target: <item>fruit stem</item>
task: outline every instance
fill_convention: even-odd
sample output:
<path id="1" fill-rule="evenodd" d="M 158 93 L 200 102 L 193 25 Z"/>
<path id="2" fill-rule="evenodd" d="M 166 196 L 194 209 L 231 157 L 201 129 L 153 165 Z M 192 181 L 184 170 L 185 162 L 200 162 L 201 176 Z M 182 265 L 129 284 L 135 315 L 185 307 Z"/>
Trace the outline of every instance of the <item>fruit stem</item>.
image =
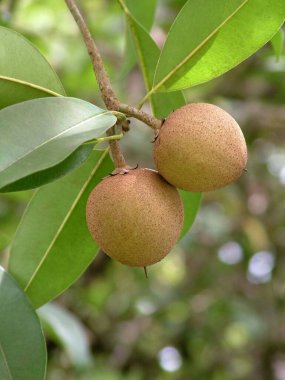
<path id="1" fill-rule="evenodd" d="M 118 140 L 114 140 L 110 139 L 115 135 L 115 127 L 111 127 L 107 132 L 107 136 L 110 137 L 109 145 L 110 147 L 112 157 L 114 162 L 115 168 L 125 168 L 126 166 L 126 162 L 123 154 L 119 145 Z"/>
<path id="2" fill-rule="evenodd" d="M 131 117 L 134 117 L 154 129 L 160 128 L 161 124 L 160 120 L 147 113 L 129 105 L 120 102 L 116 96 L 107 73 L 104 67 L 102 58 L 93 38 L 83 17 L 81 12 L 78 7 L 75 0 L 64 0 L 78 26 L 87 49 L 92 63 L 94 72 L 101 92 L 102 98 L 108 110 L 121 112 Z"/>

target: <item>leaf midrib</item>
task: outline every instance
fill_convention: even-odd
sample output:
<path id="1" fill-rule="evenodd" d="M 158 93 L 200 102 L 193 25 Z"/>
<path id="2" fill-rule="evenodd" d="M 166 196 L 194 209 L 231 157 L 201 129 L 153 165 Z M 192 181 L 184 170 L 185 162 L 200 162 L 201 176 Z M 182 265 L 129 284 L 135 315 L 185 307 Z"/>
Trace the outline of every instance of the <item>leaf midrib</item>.
<path id="1" fill-rule="evenodd" d="M 168 80 L 188 61 L 216 34 L 220 29 L 232 19 L 249 0 L 244 0 L 244 1 L 241 5 L 237 7 L 237 9 L 224 20 L 217 28 L 213 30 L 213 32 L 209 34 L 209 36 L 205 39 L 193 50 L 176 66 L 159 82 L 149 91 L 141 102 L 140 104 L 143 103 L 154 93 Z M 159 66 L 159 64 L 161 56 L 158 61 L 154 78 L 156 77 L 157 70 Z"/>
<path id="2" fill-rule="evenodd" d="M 19 84 L 35 89 L 46 93 L 53 96 L 61 97 L 64 96 L 54 91 L 48 89 L 39 85 L 29 82 L 15 78 L 6 76 L 0 75 L 0 80 L 4 80 L 18 84 Z"/>
<path id="3" fill-rule="evenodd" d="M 105 158 L 109 151 L 108 147 L 104 152 L 100 158 L 92 171 L 83 185 L 77 196 L 71 206 L 56 233 L 50 244 L 44 254 L 38 265 L 32 275 L 29 281 L 24 289 L 24 292 L 27 292 L 28 289 L 31 285 L 34 279 L 45 261 L 45 260 L 52 249 L 60 234 L 67 223 L 74 210 L 80 199 L 83 193 L 94 176 L 101 164 Z"/>
<path id="4" fill-rule="evenodd" d="M 6 356 L 2 345 L 0 341 L 0 353 L 1 353 L 4 360 L 5 365 L 7 370 L 8 376 L 9 374 L 9 379 L 12 380 L 13 380 L 12 375 L 10 371 L 10 370 Z"/>
<path id="5" fill-rule="evenodd" d="M 144 60 L 144 55 L 142 54 L 141 45 L 140 45 L 137 33 L 136 28 L 134 24 L 135 22 L 139 24 L 137 20 L 134 19 L 127 6 L 124 0 L 117 0 L 119 4 L 122 8 L 125 13 L 129 26 L 133 33 L 133 35 L 137 49 L 140 59 L 145 83 L 147 88 L 147 91 L 149 91 L 151 87 L 149 78 L 147 74 L 145 59 Z M 142 24 L 140 26 L 143 28 Z"/>
<path id="6" fill-rule="evenodd" d="M 110 112 L 108 111 L 106 111 L 99 114 L 94 115 L 78 123 L 63 131 L 49 139 L 40 144 L 33 149 L 27 152 L 21 156 L 15 161 L 14 161 L 10 164 L 0 171 L 0 174 L 4 172 L 6 170 L 10 168 L 16 164 L 21 160 L 28 156 L 29 154 L 33 153 L 52 141 L 65 134 L 65 133 L 69 133 L 73 128 L 77 128 L 78 127 L 82 124 L 98 117 L 106 114 L 110 114 Z"/>
<path id="7" fill-rule="evenodd" d="M 143 77 L 145 85 L 147 91 L 151 91 L 151 82 L 150 78 L 148 74 L 146 62 L 145 57 L 141 48 L 141 45 L 139 41 L 136 24 L 143 29 L 145 29 L 133 16 L 130 12 L 124 0 L 117 0 L 120 5 L 125 13 L 130 28 L 133 34 L 133 36 L 139 57 L 142 70 Z M 153 99 L 151 97 L 150 102 L 152 110 L 154 110 L 154 106 Z M 136 107 L 140 108 L 140 104 Z M 160 50 L 157 46 L 157 48 L 160 53 Z M 155 42 L 154 40 L 154 44 L 156 44 Z M 146 33 L 148 33 L 147 30 Z M 150 38 L 152 38 L 151 35 Z"/>

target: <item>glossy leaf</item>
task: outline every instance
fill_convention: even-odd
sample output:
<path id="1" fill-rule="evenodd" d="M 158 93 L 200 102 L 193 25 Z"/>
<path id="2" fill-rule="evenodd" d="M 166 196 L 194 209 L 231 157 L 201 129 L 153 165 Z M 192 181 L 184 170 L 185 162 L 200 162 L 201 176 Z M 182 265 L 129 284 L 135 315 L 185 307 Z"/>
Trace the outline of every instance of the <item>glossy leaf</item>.
<path id="1" fill-rule="evenodd" d="M 203 0 L 188 0 L 177 17 L 169 33 L 157 66 L 153 91 L 170 91 L 187 88 L 210 80 L 226 72 L 234 67 L 254 53 L 273 37 L 280 28 L 285 19 L 285 0 Z"/>
<path id="2" fill-rule="evenodd" d="M 184 205 L 184 225 L 181 233 L 180 238 L 181 239 L 185 236 L 191 227 L 194 222 L 199 209 L 201 203 L 202 193 L 193 193 L 180 190 L 179 193 Z"/>
<path id="3" fill-rule="evenodd" d="M 279 60 L 284 50 L 284 33 L 283 29 L 280 29 L 274 36 L 270 41 L 275 55 L 277 61 Z"/>
<path id="4" fill-rule="evenodd" d="M 90 235 L 86 225 L 85 216 L 85 209 L 88 196 L 97 183 L 112 170 L 112 164 L 107 151 L 94 151 L 87 161 L 78 169 L 59 180 L 43 187 L 36 192 L 29 205 L 21 221 L 12 244 L 9 263 L 9 270 L 27 294 L 36 309 L 57 296 L 74 282 L 83 272 L 98 252 L 99 248 Z M 52 272 L 53 280 L 49 281 Z"/>
<path id="5" fill-rule="evenodd" d="M 129 9 L 131 13 L 141 24 L 149 32 L 153 24 L 157 4 L 157 0 L 146 0 L 142 1 L 126 0 L 125 3 L 118 0 L 119 3 L 124 5 L 125 4 Z M 127 75 L 130 70 L 132 69 L 136 62 L 136 54 L 131 35 L 129 28 L 126 28 L 126 37 L 125 46 L 124 61 L 121 75 L 123 76 Z"/>
<path id="6" fill-rule="evenodd" d="M 156 63 L 159 57 L 160 51 L 158 47 L 146 30 L 133 18 L 129 12 L 126 12 L 127 19 L 130 27 L 136 48 L 138 52 L 138 57 L 144 77 L 145 85 L 147 90 L 150 90 L 153 81 Z M 171 111 L 185 105 L 185 100 L 181 91 L 170 93 L 153 94 L 150 99 L 153 112 L 156 117 L 167 117 Z M 194 221 L 200 205 L 201 193 L 193 193 L 182 191 L 180 193 L 184 208 L 184 226 L 180 238 L 181 238 L 188 232 Z"/>
<path id="7" fill-rule="evenodd" d="M 63 97 L 59 98 L 46 98 L 36 99 L 21 103 L 0 110 L 0 189 L 32 174 L 46 170 L 62 162 L 83 143 L 100 136 L 116 122 L 116 117 L 108 111 L 103 110 L 92 104 L 79 99 Z M 49 180 L 53 180 L 52 171 L 49 171 Z M 72 166 L 64 165 L 64 169 L 72 169 Z M 35 186 L 39 183 L 36 175 L 36 181 Z M 55 172 L 55 179 L 59 174 Z"/>
<path id="8" fill-rule="evenodd" d="M 48 96 L 59 96 L 66 94 L 58 77 L 50 65 L 38 50 L 28 40 L 18 33 L 5 27 L 0 27 L 0 109 L 10 105 L 18 103 L 26 100 Z"/>
<path id="9" fill-rule="evenodd" d="M 21 380 L 25 379 L 34 380 L 42 380 L 45 378 L 46 363 L 46 351 L 45 342 L 40 323 L 38 318 L 26 296 L 11 276 L 0 266 L 0 380 Z"/>
<path id="10" fill-rule="evenodd" d="M 2 188 L 0 190 L 1 193 L 9 192 L 13 192 L 31 189 L 38 187 L 53 181 L 67 174 L 71 171 L 82 165 L 87 159 L 92 152 L 93 148 L 93 145 L 83 145 L 78 148 L 69 156 L 65 160 L 54 166 L 48 169 L 32 174 Z"/>
<path id="11" fill-rule="evenodd" d="M 37 312 L 43 324 L 44 329 L 47 335 L 54 341 L 62 346 L 67 353 L 73 365 L 80 367 L 91 365 L 92 357 L 90 349 L 90 346 L 86 332 L 81 322 L 77 319 L 75 315 L 71 314 L 68 310 L 64 309 L 56 304 L 50 303 L 40 308 Z"/>

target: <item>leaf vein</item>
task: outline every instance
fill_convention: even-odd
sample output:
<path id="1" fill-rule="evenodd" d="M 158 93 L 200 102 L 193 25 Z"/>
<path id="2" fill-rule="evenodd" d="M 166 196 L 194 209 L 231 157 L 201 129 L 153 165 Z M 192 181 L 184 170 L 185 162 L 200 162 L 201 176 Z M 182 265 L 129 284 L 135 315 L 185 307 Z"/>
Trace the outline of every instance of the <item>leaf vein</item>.
<path id="1" fill-rule="evenodd" d="M 29 82 L 14 78 L 0 75 L 0 79 L 12 82 L 19 84 L 25 85 L 25 86 L 33 88 L 54 96 L 60 97 L 64 96 L 54 91 L 48 89 L 44 87 Z"/>
<path id="2" fill-rule="evenodd" d="M 1 344 L 1 341 L 0 343 L 0 353 L 1 353 L 4 360 L 5 365 L 7 370 L 7 372 L 9 376 L 10 380 L 13 380 L 12 375 L 10 371 L 10 369 L 8 365 L 7 359 L 3 348 Z"/>
<path id="3" fill-rule="evenodd" d="M 242 4 L 232 13 L 216 28 L 212 31 L 207 38 L 206 38 L 194 49 L 177 65 L 159 82 L 154 86 L 152 88 L 141 101 L 140 104 L 142 104 L 154 93 L 168 80 L 191 58 L 221 29 L 224 25 L 232 19 L 249 0 L 244 0 Z M 159 60 L 156 68 L 156 72 L 159 64 Z M 156 73 L 155 74 L 156 77 Z"/>
<path id="4" fill-rule="evenodd" d="M 24 289 L 26 293 L 28 289 L 31 285 L 36 276 L 43 264 L 54 245 L 60 235 L 60 234 L 68 221 L 71 215 L 79 201 L 83 193 L 92 179 L 98 169 L 109 151 L 108 147 L 103 153 L 101 157 L 98 161 L 94 168 L 85 182 L 82 187 L 67 213 L 60 226 L 51 242 L 43 256 L 35 270 L 29 281 Z"/>

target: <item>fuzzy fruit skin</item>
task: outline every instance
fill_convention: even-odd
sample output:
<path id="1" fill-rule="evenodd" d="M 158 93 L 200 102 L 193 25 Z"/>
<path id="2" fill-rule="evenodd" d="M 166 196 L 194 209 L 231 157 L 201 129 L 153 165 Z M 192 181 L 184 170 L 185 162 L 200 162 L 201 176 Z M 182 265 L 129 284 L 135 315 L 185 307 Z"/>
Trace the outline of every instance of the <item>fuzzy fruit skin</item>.
<path id="1" fill-rule="evenodd" d="M 86 211 L 87 224 L 90 232 L 95 241 L 100 245 L 103 251 L 113 259 L 130 266 L 145 267 L 160 261 L 167 255 L 178 239 L 183 226 L 184 214 L 182 203 L 178 191 L 161 177 L 156 171 L 148 169 L 134 169 L 124 175 L 120 174 L 103 179 L 92 191 L 88 199 Z"/>
<path id="2" fill-rule="evenodd" d="M 214 105 L 205 103 L 193 103 L 182 107 L 173 112 L 166 120 L 163 124 L 156 139 L 154 149 L 154 158 L 158 172 L 170 183 L 174 186 L 181 189 L 194 192 L 204 192 L 222 188 L 238 178 L 242 173 L 247 161 L 247 152 L 246 143 L 242 132 L 236 121 L 226 112 L 220 108 Z"/>

